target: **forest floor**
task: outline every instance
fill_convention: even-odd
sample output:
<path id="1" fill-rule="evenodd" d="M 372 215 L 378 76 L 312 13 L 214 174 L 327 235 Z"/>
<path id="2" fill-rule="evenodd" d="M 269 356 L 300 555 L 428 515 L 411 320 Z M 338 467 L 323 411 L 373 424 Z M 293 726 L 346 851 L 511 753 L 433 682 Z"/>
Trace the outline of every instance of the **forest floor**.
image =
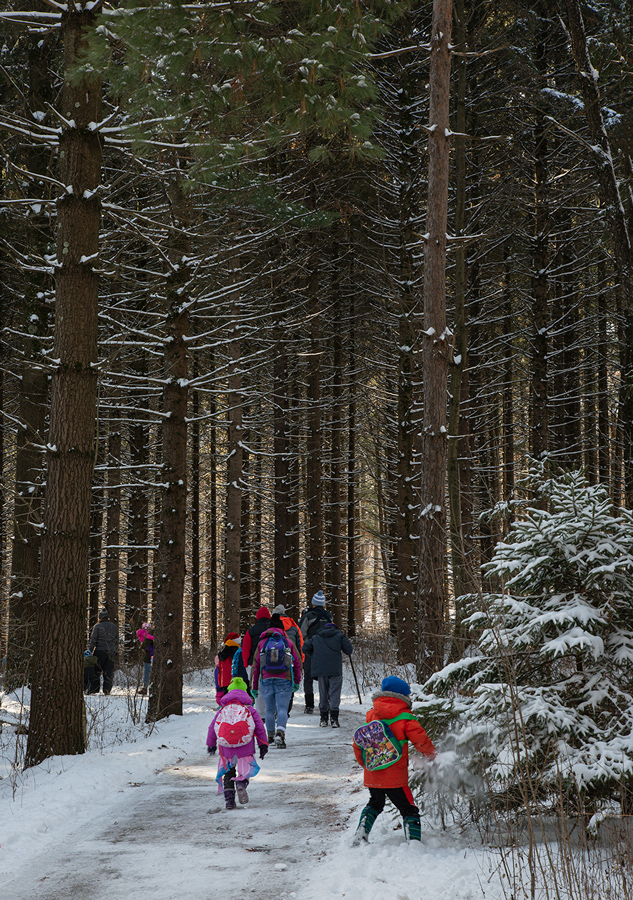
<path id="1" fill-rule="evenodd" d="M 125 689 L 117 687 L 111 696 L 87 697 L 92 749 L 82 756 L 55 758 L 22 773 L 9 760 L 8 728 L 3 734 L 0 777 L 0 894 L 3 900 L 120 900 L 145 895 L 157 900 L 324 900 L 331 898 L 398 900 L 476 900 L 500 896 L 498 883 L 489 876 L 495 861 L 475 834 L 454 826 L 444 828 L 423 816 L 422 844 L 405 844 L 399 819 L 388 810 L 377 820 L 368 846 L 350 847 L 359 814 L 368 796 L 351 748 L 353 730 L 363 721 L 369 698 L 362 707 L 349 689 L 344 690 L 340 729 L 320 728 L 318 715 L 303 714 L 303 696 L 299 692 L 288 726 L 286 750 L 271 749 L 249 788 L 249 804 L 227 812 L 215 781 L 217 758 L 205 754 L 206 732 L 215 707 L 211 673 L 201 672 L 185 688 L 185 712 L 151 728 L 130 725 L 131 699 Z M 18 706 L 15 697 L 2 696 L 3 714 Z"/>

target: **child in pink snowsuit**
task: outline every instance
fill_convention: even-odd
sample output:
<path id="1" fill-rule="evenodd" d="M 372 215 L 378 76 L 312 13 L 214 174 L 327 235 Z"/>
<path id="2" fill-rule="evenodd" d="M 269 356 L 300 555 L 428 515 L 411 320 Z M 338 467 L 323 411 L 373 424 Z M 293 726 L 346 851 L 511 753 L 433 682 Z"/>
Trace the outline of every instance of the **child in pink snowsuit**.
<path id="1" fill-rule="evenodd" d="M 253 702 L 247 691 L 247 686 L 243 679 L 236 677 L 230 683 L 228 692 L 219 699 L 220 708 L 211 723 L 207 734 L 207 752 L 213 754 L 218 750 L 219 756 L 216 780 L 218 784 L 218 794 L 224 792 L 226 809 L 236 809 L 235 795 L 243 805 L 248 802 L 247 787 L 250 779 L 256 775 L 260 768 L 255 759 L 255 741 L 259 747 L 259 755 L 262 760 L 268 751 L 267 733 L 261 718 L 253 706 Z"/>

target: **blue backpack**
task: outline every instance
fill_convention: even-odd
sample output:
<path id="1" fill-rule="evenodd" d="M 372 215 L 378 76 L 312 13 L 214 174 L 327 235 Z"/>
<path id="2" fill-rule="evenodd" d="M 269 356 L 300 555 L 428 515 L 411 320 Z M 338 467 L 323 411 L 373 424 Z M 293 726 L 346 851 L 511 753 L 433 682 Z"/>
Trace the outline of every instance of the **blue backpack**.
<path id="1" fill-rule="evenodd" d="M 283 677 L 290 670 L 291 662 L 291 652 L 286 638 L 281 633 L 275 633 L 269 636 L 260 654 L 260 667 L 262 671 L 274 676 Z"/>

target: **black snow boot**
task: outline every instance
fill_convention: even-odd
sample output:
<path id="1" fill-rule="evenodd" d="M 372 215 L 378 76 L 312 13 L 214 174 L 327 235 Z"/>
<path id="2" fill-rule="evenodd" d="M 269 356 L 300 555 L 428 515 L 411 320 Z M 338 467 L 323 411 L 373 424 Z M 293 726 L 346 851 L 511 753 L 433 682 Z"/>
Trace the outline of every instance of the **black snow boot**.
<path id="1" fill-rule="evenodd" d="M 321 712 L 320 717 L 320 721 L 319 723 L 320 727 L 327 727 L 329 723 L 328 720 L 328 715 L 327 711 L 326 713 Z"/>
<path id="2" fill-rule="evenodd" d="M 235 787 L 237 795 L 237 798 L 242 805 L 248 803 L 249 799 L 247 792 L 247 788 L 250 780 L 247 779 L 243 780 L 235 780 Z"/>
<path id="3" fill-rule="evenodd" d="M 339 710 L 330 710 L 330 721 L 331 727 L 336 728 L 340 728 L 339 717 Z"/>
<path id="4" fill-rule="evenodd" d="M 307 714 L 312 714 L 314 711 L 314 706 L 312 705 L 308 705 L 307 702 L 304 708 L 304 713 Z"/>
<path id="5" fill-rule="evenodd" d="M 227 810 L 232 810 L 236 809 L 235 793 L 235 789 L 224 789 L 225 806 Z"/>
<path id="6" fill-rule="evenodd" d="M 421 842 L 421 822 L 419 816 L 408 816 L 403 818 L 403 823 L 405 838 L 407 842 L 416 841 Z"/>
<path id="7" fill-rule="evenodd" d="M 365 806 L 361 813 L 359 823 L 353 839 L 352 846 L 359 846 L 362 842 L 367 843 L 369 834 L 379 813 L 372 806 Z"/>

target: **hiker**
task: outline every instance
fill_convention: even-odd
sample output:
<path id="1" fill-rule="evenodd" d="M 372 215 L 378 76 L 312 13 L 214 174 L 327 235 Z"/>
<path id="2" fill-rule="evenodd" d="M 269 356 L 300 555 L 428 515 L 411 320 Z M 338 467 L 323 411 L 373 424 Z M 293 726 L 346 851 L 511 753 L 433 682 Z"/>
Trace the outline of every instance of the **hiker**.
<path id="1" fill-rule="evenodd" d="M 260 759 L 264 758 L 268 750 L 265 728 L 261 718 L 253 707 L 246 683 L 242 678 L 236 677 L 229 683 L 227 692 L 219 699 L 220 708 L 214 717 L 209 728 L 207 738 L 207 752 L 212 755 L 219 750 L 218 769 L 216 779 L 218 786 L 218 794 L 224 793 L 226 810 L 236 809 L 236 794 L 240 804 L 246 804 L 249 800 L 247 790 L 250 779 L 256 775 L 260 768 L 255 759 L 255 742 L 258 746 Z"/>
<path id="2" fill-rule="evenodd" d="M 243 662 L 247 669 L 249 679 L 251 678 L 252 670 L 253 658 L 262 634 L 269 626 L 271 614 L 267 607 L 262 606 L 257 610 L 255 623 L 246 631 L 242 644 L 242 656 Z M 261 690 L 257 695 L 255 701 L 255 707 L 262 718 L 265 716 L 265 701 Z M 250 681 L 253 688 L 257 689 L 258 685 Z"/>
<path id="3" fill-rule="evenodd" d="M 320 726 L 325 727 L 329 724 L 335 728 L 340 727 L 339 718 L 339 709 L 343 678 L 342 671 L 342 653 L 351 656 L 353 648 L 349 638 L 332 622 L 326 622 L 313 636 L 304 642 L 304 650 L 306 658 L 311 657 L 311 678 L 317 678 L 319 687 L 319 696 Z"/>
<path id="4" fill-rule="evenodd" d="M 88 648 L 90 655 L 96 656 L 97 660 L 94 668 L 88 693 L 93 694 L 99 693 L 102 674 L 103 676 L 103 694 L 110 695 L 113 684 L 115 665 L 118 652 L 119 636 L 117 624 L 110 620 L 108 611 L 104 609 L 99 614 L 99 620 L 92 630 Z"/>
<path id="5" fill-rule="evenodd" d="M 216 702 L 219 703 L 221 698 L 228 692 L 228 686 L 234 677 L 241 677 L 248 685 L 248 675 L 242 659 L 241 644 L 241 638 L 237 632 L 229 632 L 226 636 L 222 646 L 215 659 L 215 667 L 214 676 L 216 691 Z"/>
<path id="6" fill-rule="evenodd" d="M 265 723 L 269 743 L 273 741 L 278 749 L 286 749 L 285 736 L 290 698 L 301 682 L 301 658 L 295 646 L 286 636 L 280 615 L 273 615 L 270 620 L 270 626 L 261 636 L 254 658 L 252 674 L 252 681 L 264 695 L 266 706 Z"/>
<path id="7" fill-rule="evenodd" d="M 143 686 L 138 691 L 138 695 L 146 695 L 148 688 L 153 660 L 154 646 L 153 626 L 146 622 L 143 622 L 141 627 L 136 633 L 143 652 Z"/>
<path id="8" fill-rule="evenodd" d="M 305 610 L 300 617 L 298 624 L 304 641 L 314 636 L 324 624 L 332 621 L 332 615 L 325 607 L 326 600 L 323 591 L 319 590 L 312 597 L 311 606 Z M 305 653 L 303 665 L 303 670 L 305 705 L 304 712 L 311 715 L 314 711 L 314 695 L 313 678 L 311 670 L 311 657 Z"/>
<path id="9" fill-rule="evenodd" d="M 366 713 L 366 722 L 374 724 L 361 726 L 354 734 L 354 752 L 357 760 L 364 768 L 364 785 L 370 789 L 369 801 L 362 811 L 353 842 L 356 846 L 367 839 L 376 818 L 383 811 L 387 797 L 396 806 L 403 818 L 404 833 L 407 840 L 421 841 L 420 815 L 408 783 L 408 741 L 412 742 L 416 750 L 428 758 L 434 758 L 436 750 L 426 732 L 411 712 L 411 689 L 407 682 L 395 676 L 389 676 L 382 681 L 381 689 L 372 695 L 373 707 Z"/>
<path id="10" fill-rule="evenodd" d="M 278 615 L 283 625 L 286 635 L 294 644 L 299 654 L 302 663 L 303 663 L 304 655 L 302 651 L 303 641 L 303 637 L 298 625 L 292 617 L 286 615 L 286 609 L 283 604 L 279 604 L 273 610 L 273 615 Z M 292 694 L 289 701 L 288 715 L 289 717 L 293 706 L 294 694 Z"/>
<path id="11" fill-rule="evenodd" d="M 91 682 L 94 676 L 94 667 L 97 662 L 97 658 L 91 654 L 89 650 L 85 650 L 83 657 L 83 686 L 84 694 L 89 694 L 90 690 Z"/>

